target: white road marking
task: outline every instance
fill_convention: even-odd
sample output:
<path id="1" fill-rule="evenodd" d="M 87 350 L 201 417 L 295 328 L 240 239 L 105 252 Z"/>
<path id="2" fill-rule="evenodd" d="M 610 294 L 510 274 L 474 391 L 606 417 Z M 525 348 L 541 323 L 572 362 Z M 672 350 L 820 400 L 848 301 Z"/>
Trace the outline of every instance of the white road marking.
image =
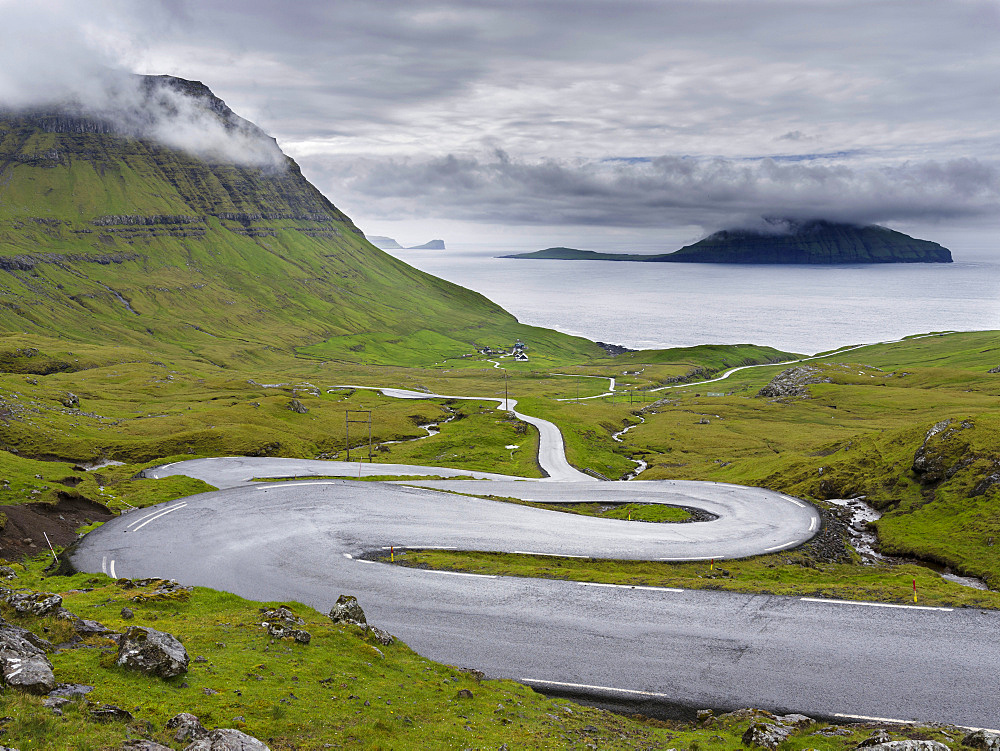
<path id="1" fill-rule="evenodd" d="M 765 552 L 770 552 L 785 548 L 791 547 L 797 545 L 797 542 L 791 542 L 789 543 L 785 543 L 772 547 L 765 549 Z"/>
<path id="2" fill-rule="evenodd" d="M 810 524 L 809 531 L 815 531 L 815 528 L 816 530 L 818 524 L 818 520 L 814 517 L 811 522 Z"/>
<path id="3" fill-rule="evenodd" d="M 511 554 L 524 555 L 529 555 L 551 557 L 573 558 L 584 559 L 590 558 L 592 556 L 580 555 L 573 555 L 561 553 L 545 553 L 526 551 L 511 551 Z"/>
<path id="4" fill-rule="evenodd" d="M 787 500 L 800 507 L 804 508 L 808 507 L 805 504 L 792 497 L 782 494 L 781 497 Z"/>
<path id="5" fill-rule="evenodd" d="M 171 467 L 178 462 L 172 462 L 161 466 L 157 468 L 161 470 Z"/>
<path id="6" fill-rule="evenodd" d="M 904 724 L 916 724 L 916 721 L 912 720 L 905 720 L 890 718 L 886 718 L 849 714 L 836 713 L 832 716 L 839 718 L 854 719 L 877 722 Z"/>
<path id="7" fill-rule="evenodd" d="M 150 517 L 157 515 L 163 511 L 160 507 L 152 510 L 147 513 L 140 516 L 125 527 L 129 529 L 137 524 Z M 179 505 L 186 505 L 186 503 L 182 503 L 184 504 Z"/>
<path id="8" fill-rule="evenodd" d="M 109 569 L 110 577 L 113 579 L 117 579 L 115 571 L 115 562 L 113 558 L 110 562 Z"/>
<path id="9" fill-rule="evenodd" d="M 341 480 L 335 481 L 321 481 L 299 482 L 272 482 L 255 486 L 257 490 L 265 491 L 274 488 L 283 488 L 304 486 L 327 485 L 342 484 Z"/>
<path id="10" fill-rule="evenodd" d="M 874 607 L 906 609 L 933 611 L 952 612 L 954 608 L 898 604 L 855 601 L 804 597 L 799 600 L 806 602 L 826 603 L 840 605 L 854 605 Z"/>
<path id="11" fill-rule="evenodd" d="M 642 590 L 681 593 L 685 590 L 679 588 L 661 587 L 633 585 L 626 585 L 606 583 L 578 582 L 579 586 L 602 587 L 614 587 L 626 589 Z"/>
<path id="12" fill-rule="evenodd" d="M 352 554 L 348 553 L 344 553 L 342 554 L 345 558 L 352 559 L 354 559 L 353 558 Z"/>
<path id="13" fill-rule="evenodd" d="M 710 556 L 677 557 L 668 557 L 653 559 L 656 560 L 670 562 L 693 561 L 704 561 L 713 560 L 718 561 L 725 560 L 725 556 L 714 556 L 708 555 Z"/>
<path id="14" fill-rule="evenodd" d="M 642 696 L 664 698 L 670 699 L 671 697 L 667 694 L 637 690 L 595 685 L 582 684 L 525 678 L 520 678 L 520 682 L 528 684 L 535 684 L 567 687 L 571 688 L 588 689 L 598 690 Z"/>
<path id="15" fill-rule="evenodd" d="M 426 572 L 431 573 L 446 575 L 470 577 L 487 578 L 493 579 L 498 577 L 494 575 L 487 575 L 471 573 L 446 571 L 429 569 Z"/>
<path id="16" fill-rule="evenodd" d="M 107 556 L 105 555 L 103 556 L 102 557 L 102 572 L 106 574 L 107 574 Z"/>
<path id="17" fill-rule="evenodd" d="M 148 524 L 162 517 L 186 507 L 186 502 L 178 505 L 162 511 L 162 512 L 143 522 L 137 526 L 131 531 L 136 532 Z"/>

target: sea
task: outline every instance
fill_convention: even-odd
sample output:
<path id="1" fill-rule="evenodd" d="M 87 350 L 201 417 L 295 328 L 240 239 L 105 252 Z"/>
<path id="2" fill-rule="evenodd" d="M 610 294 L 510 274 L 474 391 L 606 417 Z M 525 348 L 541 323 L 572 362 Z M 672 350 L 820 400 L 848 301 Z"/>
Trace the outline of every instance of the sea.
<path id="1" fill-rule="evenodd" d="M 802 354 L 813 354 L 843 346 L 870 343 L 937 331 L 1000 330 L 1000 254 L 982 254 L 950 264 L 889 264 L 841 266 L 688 264 L 504 259 L 498 256 L 526 250 L 497 244 L 458 245 L 442 251 L 393 250 L 389 252 L 417 268 L 476 291 L 513 313 L 521 322 L 634 349 L 654 349 L 712 344 L 750 343 Z"/>

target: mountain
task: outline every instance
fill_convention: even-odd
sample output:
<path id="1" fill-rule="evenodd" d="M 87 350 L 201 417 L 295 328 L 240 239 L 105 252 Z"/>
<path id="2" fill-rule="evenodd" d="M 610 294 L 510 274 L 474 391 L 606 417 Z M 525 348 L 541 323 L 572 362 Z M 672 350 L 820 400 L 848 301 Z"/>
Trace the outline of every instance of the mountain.
<path id="1" fill-rule="evenodd" d="M 483 296 L 415 269 L 372 246 L 352 221 L 303 177 L 298 166 L 260 129 L 239 117 L 203 84 L 165 76 L 143 76 L 126 99 L 96 110 L 68 104 L 0 114 L 0 332 L 52 336 L 89 343 L 104 342 L 196 354 L 220 365 L 271 350 L 346 361 L 436 362 L 441 357 L 470 351 L 476 342 L 503 342 L 526 336 L 514 317 Z M 600 354 L 599 348 L 583 340 L 546 332 L 551 348 Z"/>
<path id="2" fill-rule="evenodd" d="M 668 254 L 649 255 L 597 253 L 566 248 L 552 248 L 541 251 L 505 256 L 511 258 L 656 262 L 758 264 L 806 264 L 825 265 L 891 263 L 951 263 L 952 258 L 949 250 L 934 242 L 917 239 L 885 227 L 874 225 L 862 227 L 819 220 L 796 222 L 788 220 L 771 220 L 775 227 L 784 231 L 767 232 L 752 230 L 722 230 L 696 243 Z"/>
<path id="3" fill-rule="evenodd" d="M 446 250 L 444 240 L 437 239 L 428 242 L 422 245 L 411 247 L 407 249 L 420 250 Z"/>
<path id="4" fill-rule="evenodd" d="M 395 240 L 389 237 L 372 235 L 367 236 L 368 241 L 380 249 L 387 250 L 402 249 L 403 247 Z"/>

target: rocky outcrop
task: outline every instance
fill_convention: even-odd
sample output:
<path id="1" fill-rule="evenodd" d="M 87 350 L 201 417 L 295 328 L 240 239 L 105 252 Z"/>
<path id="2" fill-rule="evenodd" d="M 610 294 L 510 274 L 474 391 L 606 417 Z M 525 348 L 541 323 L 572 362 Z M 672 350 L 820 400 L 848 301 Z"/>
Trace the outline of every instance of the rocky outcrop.
<path id="1" fill-rule="evenodd" d="M 367 623 L 365 614 L 358 602 L 356 597 L 348 595 L 340 595 L 334 606 L 330 610 L 328 615 L 333 622 L 338 624 L 343 623 L 366 627 Z"/>
<path id="2" fill-rule="evenodd" d="M 54 689 L 56 685 L 52 667 L 45 653 L 52 649 L 52 645 L 29 631 L 0 619 L 0 672 L 6 685 L 27 692 L 37 694 L 46 694 Z"/>
<path id="3" fill-rule="evenodd" d="M 962 741 L 962 745 L 983 751 L 1000 751 L 1000 732 L 985 730 L 978 730 L 966 735 Z"/>
<path id="4" fill-rule="evenodd" d="M 62 606 L 62 598 L 59 594 L 40 592 L 12 592 L 8 590 L 2 598 L 20 615 L 44 616 L 56 614 Z"/>
<path id="5" fill-rule="evenodd" d="M 208 733 L 207 729 L 203 726 L 198 717 L 190 713 L 185 712 L 176 715 L 167 721 L 165 728 L 174 731 L 174 740 L 179 743 L 181 742 L 198 740 L 207 737 Z"/>
<path id="6" fill-rule="evenodd" d="M 951 751 L 947 745 L 936 741 L 907 739 L 903 740 L 890 741 L 864 746 L 858 746 L 859 749 L 863 748 L 867 751 Z"/>
<path id="7" fill-rule="evenodd" d="M 934 484 L 950 478 L 961 469 L 972 463 L 976 459 L 968 453 L 968 444 L 959 438 L 960 432 L 973 428 L 974 424 L 969 419 L 957 424 L 950 418 L 937 423 L 928 430 L 922 444 L 915 453 L 912 465 L 912 470 L 922 484 Z"/>
<path id="8" fill-rule="evenodd" d="M 205 738 L 198 740 L 186 747 L 183 751 L 270 751 L 269 747 L 258 739 L 235 729 L 216 729 L 208 732 Z"/>
<path id="9" fill-rule="evenodd" d="M 148 627 L 131 626 L 120 639 L 118 654 L 114 664 L 147 674 L 167 678 L 171 678 L 186 672 L 189 663 L 189 659 L 185 648 L 174 636 Z"/>
<path id="10" fill-rule="evenodd" d="M 311 636 L 308 631 L 296 627 L 304 625 L 304 619 L 297 617 L 288 607 L 282 606 L 275 609 L 262 609 L 264 621 L 260 624 L 266 629 L 269 635 L 275 638 L 291 638 L 300 643 L 307 644 L 311 641 Z"/>
<path id="11" fill-rule="evenodd" d="M 784 371 L 780 373 L 758 392 L 757 396 L 768 398 L 795 397 L 808 397 L 809 393 L 806 387 L 813 384 L 833 382 L 831 378 L 822 375 L 822 370 L 812 366 L 799 366 Z"/>
<path id="12" fill-rule="evenodd" d="M 292 398 L 286 406 L 286 408 L 298 414 L 304 414 L 309 412 L 308 408 L 304 406 L 300 400 Z"/>

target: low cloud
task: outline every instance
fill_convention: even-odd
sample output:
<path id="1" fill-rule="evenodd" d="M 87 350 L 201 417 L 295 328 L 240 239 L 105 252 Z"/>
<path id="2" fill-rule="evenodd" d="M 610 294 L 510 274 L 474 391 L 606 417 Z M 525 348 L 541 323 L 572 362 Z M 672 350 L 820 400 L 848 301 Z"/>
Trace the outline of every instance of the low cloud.
<path id="1" fill-rule="evenodd" d="M 788 162 L 767 158 L 756 160 L 701 159 L 667 156 L 645 159 L 521 161 L 501 151 L 482 157 L 450 156 L 423 160 L 382 158 L 344 159 L 313 157 L 309 166 L 322 187 L 336 185 L 335 194 L 352 194 L 372 217 L 405 218 L 426 215 L 503 224 L 560 225 L 594 225 L 612 227 L 667 227 L 696 223 L 708 229 L 752 223 L 762 215 L 804 219 L 820 218 L 861 224 L 919 220 L 929 221 L 988 215 L 1000 209 L 1000 172 L 996 165 L 972 159 L 863 165 L 814 160 Z"/>
<path id="2" fill-rule="evenodd" d="M 285 160 L 273 139 L 254 125 L 232 114 L 204 90 L 171 84 L 170 80 L 133 75 L 118 62 L 123 49 L 114 49 L 116 40 L 93 32 L 87 13 L 77 12 L 63 4 L 42 1 L 29 7 L 0 0 L 5 22 L 0 30 L 0 109 L 8 111 L 34 111 L 70 113 L 99 120 L 123 135 L 149 139 L 209 160 L 254 165 L 270 169 L 283 167 Z M 95 14 L 112 13 L 117 4 L 96 2 Z M 119 47 L 127 47 L 128 40 L 121 40 Z"/>

